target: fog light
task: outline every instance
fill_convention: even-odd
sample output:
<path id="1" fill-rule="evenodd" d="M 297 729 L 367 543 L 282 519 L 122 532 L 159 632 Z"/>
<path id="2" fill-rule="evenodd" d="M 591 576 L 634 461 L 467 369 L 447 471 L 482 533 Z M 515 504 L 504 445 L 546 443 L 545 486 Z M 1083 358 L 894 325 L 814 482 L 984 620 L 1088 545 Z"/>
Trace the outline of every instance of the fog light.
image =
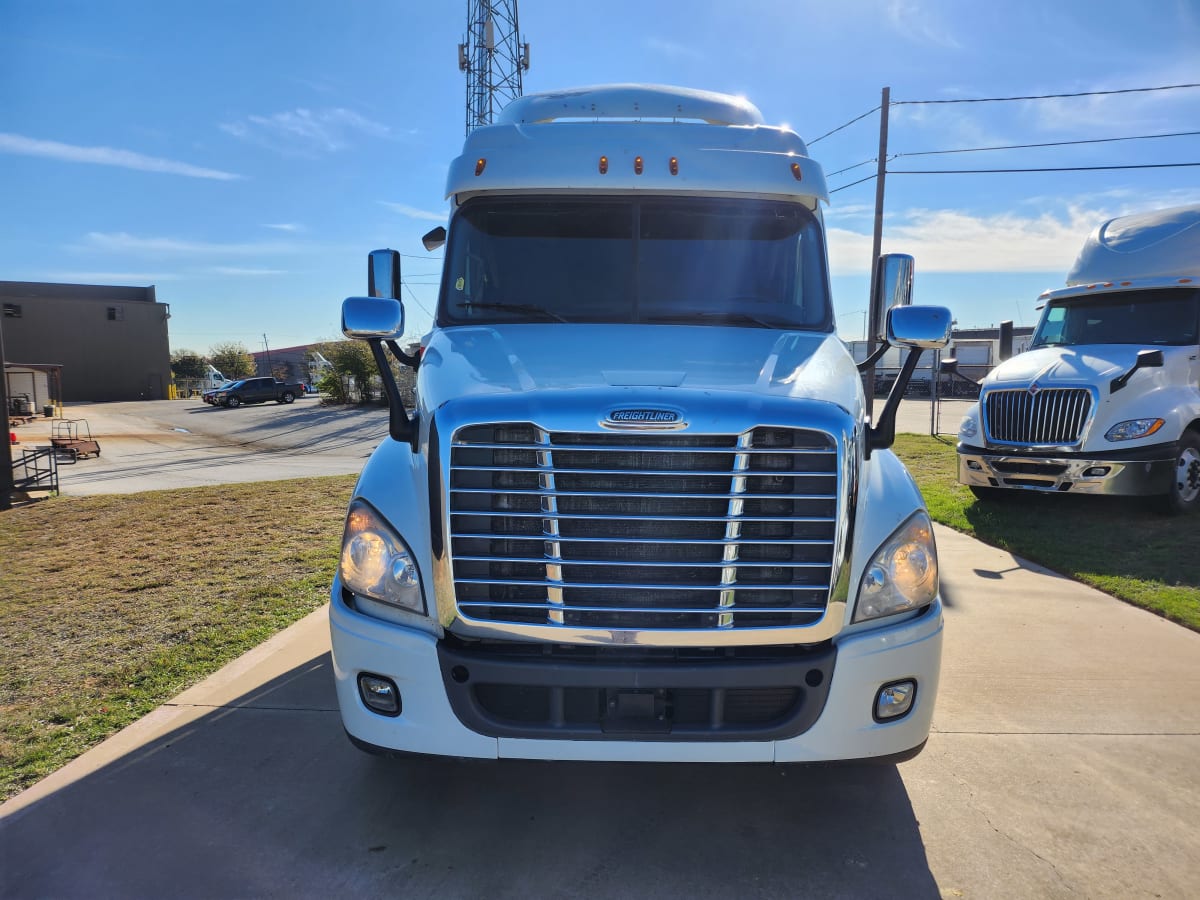
<path id="1" fill-rule="evenodd" d="M 873 715 L 876 722 L 894 721 L 904 716 L 911 710 L 916 692 L 916 682 L 912 680 L 903 680 L 883 685 L 876 696 Z"/>
<path id="2" fill-rule="evenodd" d="M 1094 466 L 1087 469 L 1083 473 L 1083 477 L 1101 477 L 1107 475 L 1110 471 L 1110 467 L 1104 466 Z"/>
<path id="3" fill-rule="evenodd" d="M 982 467 L 980 463 L 974 460 L 968 460 L 966 464 L 969 469 L 973 471 L 982 471 Z"/>
<path id="4" fill-rule="evenodd" d="M 396 685 L 391 679 L 366 673 L 361 673 L 358 677 L 358 685 L 360 696 L 367 707 L 373 711 L 382 715 L 395 717 L 401 713 L 401 700 Z"/>

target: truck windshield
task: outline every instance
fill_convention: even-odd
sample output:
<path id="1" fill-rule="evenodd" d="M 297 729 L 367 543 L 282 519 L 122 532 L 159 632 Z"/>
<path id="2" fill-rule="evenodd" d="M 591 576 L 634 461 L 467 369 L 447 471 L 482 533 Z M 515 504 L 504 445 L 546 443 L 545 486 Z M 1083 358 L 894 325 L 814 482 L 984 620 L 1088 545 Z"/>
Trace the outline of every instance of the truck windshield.
<path id="1" fill-rule="evenodd" d="M 829 330 L 832 326 L 820 226 L 808 209 L 793 203 L 740 199 L 686 198 L 479 198 L 464 205 L 452 222 L 439 307 L 439 325 L 521 322 L 679 323 Z"/>
<path id="2" fill-rule="evenodd" d="M 1067 345 L 1124 344 L 1180 346 L 1195 345 L 1200 339 L 1200 290 L 1189 288 L 1126 291 L 1100 295 L 1051 301 L 1043 313 L 1030 348 Z"/>

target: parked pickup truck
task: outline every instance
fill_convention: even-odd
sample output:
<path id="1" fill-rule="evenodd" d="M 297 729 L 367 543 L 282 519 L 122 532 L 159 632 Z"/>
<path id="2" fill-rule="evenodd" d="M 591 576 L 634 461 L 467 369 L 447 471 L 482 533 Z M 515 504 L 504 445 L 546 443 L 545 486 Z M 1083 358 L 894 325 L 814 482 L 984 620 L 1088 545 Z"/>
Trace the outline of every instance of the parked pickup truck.
<path id="1" fill-rule="evenodd" d="M 299 383 L 287 383 L 268 377 L 257 377 L 236 381 L 214 392 L 212 403 L 230 408 L 235 408 L 245 404 L 273 401 L 289 404 L 304 393 L 304 386 Z"/>

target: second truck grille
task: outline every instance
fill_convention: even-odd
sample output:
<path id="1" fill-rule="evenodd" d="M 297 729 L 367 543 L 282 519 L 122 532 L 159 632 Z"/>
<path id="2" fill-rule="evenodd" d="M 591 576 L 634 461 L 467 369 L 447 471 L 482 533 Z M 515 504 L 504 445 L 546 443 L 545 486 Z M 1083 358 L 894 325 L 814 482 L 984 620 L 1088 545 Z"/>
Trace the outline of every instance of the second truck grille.
<path id="1" fill-rule="evenodd" d="M 995 390 L 986 394 L 985 409 L 989 437 L 994 442 L 1039 445 L 1071 445 L 1080 441 L 1092 407 L 1092 398 L 1089 390 L 1078 388 L 1053 388 L 1031 394 L 1027 389 Z"/>
<path id="2" fill-rule="evenodd" d="M 454 434 L 448 490 L 452 560 L 458 609 L 469 618 L 518 624 L 627 629 L 720 629 L 807 625 L 823 617 L 830 589 L 837 512 L 838 454 L 833 437 L 814 430 L 759 427 L 739 435 L 698 436 L 674 434 L 550 433 L 525 423 L 467 426 Z"/>

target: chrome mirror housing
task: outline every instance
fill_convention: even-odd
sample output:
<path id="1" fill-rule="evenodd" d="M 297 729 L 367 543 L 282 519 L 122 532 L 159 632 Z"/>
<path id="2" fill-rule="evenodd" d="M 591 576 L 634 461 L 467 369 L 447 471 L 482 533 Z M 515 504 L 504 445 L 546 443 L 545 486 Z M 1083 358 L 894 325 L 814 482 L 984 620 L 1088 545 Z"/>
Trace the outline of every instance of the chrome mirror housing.
<path id="1" fill-rule="evenodd" d="M 400 255 L 398 251 L 387 249 L 373 250 L 369 255 L 368 282 L 368 297 L 385 298 L 396 298 L 400 297 L 401 278 Z"/>
<path id="2" fill-rule="evenodd" d="M 893 253 L 881 256 L 878 261 L 875 281 L 876 297 L 872 307 L 876 316 L 883 317 L 889 309 L 899 306 L 909 306 L 912 302 L 912 291 L 914 271 L 914 260 L 912 255 Z M 884 322 L 878 320 L 871 323 L 873 334 L 882 339 L 885 335 Z"/>
<path id="3" fill-rule="evenodd" d="M 404 332 L 404 319 L 403 306 L 399 300 L 391 298 L 363 297 L 353 297 L 343 300 L 341 327 L 346 337 L 359 340 L 370 340 L 374 339 L 393 340 L 400 338 Z"/>
<path id="4" fill-rule="evenodd" d="M 952 314 L 948 308 L 934 306 L 898 306 L 887 310 L 887 340 L 890 345 L 922 349 L 939 349 L 945 347 L 950 341 L 953 323 Z"/>

